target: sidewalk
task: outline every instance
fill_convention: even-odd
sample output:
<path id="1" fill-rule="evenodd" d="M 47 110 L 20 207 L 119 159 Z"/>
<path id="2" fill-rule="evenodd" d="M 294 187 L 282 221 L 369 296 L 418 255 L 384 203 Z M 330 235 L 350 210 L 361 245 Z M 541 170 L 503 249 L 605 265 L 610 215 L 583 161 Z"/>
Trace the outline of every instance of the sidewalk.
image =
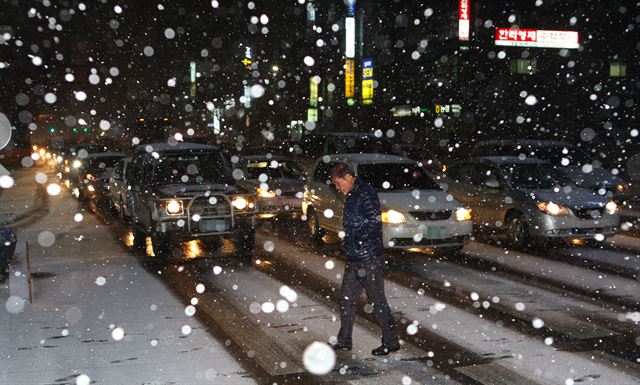
<path id="1" fill-rule="evenodd" d="M 79 223 L 72 219 L 81 211 L 76 201 L 64 190 L 57 196 L 45 196 L 46 207 L 36 207 L 31 202 L 43 200 L 36 195 L 47 185 L 37 189 L 35 178 L 36 172 L 46 172 L 49 182 L 56 182 L 53 173 L 45 168 L 20 170 L 12 174 L 16 182 L 14 187 L 1 191 L 0 212 L 10 212 L 24 219 L 24 224 L 18 227 L 18 239 L 28 241 L 34 282 L 34 302 L 22 308 L 9 301 L 8 284 L 0 285 L 0 326 L 0 385 L 46 384 L 182 384 L 254 384 L 245 371 L 228 352 L 224 344 L 211 337 L 206 327 L 185 312 L 187 305 L 175 297 L 156 276 L 143 269 L 137 259 L 126 250 L 92 214 L 82 211 L 83 218 Z M 44 214 L 33 217 L 34 208 Z"/>

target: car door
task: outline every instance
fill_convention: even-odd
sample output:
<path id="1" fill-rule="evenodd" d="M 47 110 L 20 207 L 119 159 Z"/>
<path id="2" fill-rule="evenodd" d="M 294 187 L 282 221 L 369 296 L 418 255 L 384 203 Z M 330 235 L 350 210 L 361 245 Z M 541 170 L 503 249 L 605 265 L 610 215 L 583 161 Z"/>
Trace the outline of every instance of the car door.
<path id="1" fill-rule="evenodd" d="M 504 187 L 500 172 L 495 165 L 483 162 L 476 165 L 472 179 L 473 184 L 475 185 L 476 197 L 476 214 L 481 221 L 482 225 L 493 227 L 499 227 L 503 217 L 504 205 Z"/>
<path id="2" fill-rule="evenodd" d="M 475 211 L 476 209 L 476 196 L 477 192 L 475 187 L 472 182 L 472 177 L 475 167 L 474 163 L 470 162 L 462 162 L 451 166 L 447 175 L 449 187 L 448 191 L 458 200 Z"/>

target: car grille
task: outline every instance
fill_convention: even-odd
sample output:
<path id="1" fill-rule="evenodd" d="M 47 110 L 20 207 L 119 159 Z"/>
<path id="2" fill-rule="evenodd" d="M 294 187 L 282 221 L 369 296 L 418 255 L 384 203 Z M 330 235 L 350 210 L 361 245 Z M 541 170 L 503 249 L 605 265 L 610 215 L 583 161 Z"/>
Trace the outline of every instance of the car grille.
<path id="1" fill-rule="evenodd" d="M 598 219 L 602 218 L 603 214 L 603 208 L 583 208 L 579 209 L 573 209 L 573 211 L 576 216 L 577 217 L 581 219 Z"/>
<path id="2" fill-rule="evenodd" d="M 460 245 L 468 243 L 470 239 L 470 237 L 466 235 L 462 235 L 443 239 L 428 239 L 424 238 L 417 242 L 412 238 L 394 238 L 390 240 L 394 247 L 429 247 L 443 245 Z"/>
<path id="3" fill-rule="evenodd" d="M 189 208 L 189 213 L 192 217 L 195 213 L 202 217 L 206 217 L 227 215 L 231 215 L 231 208 L 230 204 L 227 199 L 223 196 L 213 196 L 216 199 L 215 204 L 211 204 L 210 200 L 212 196 L 208 197 L 201 196 L 203 197 L 196 197 L 193 201 Z"/>
<path id="4" fill-rule="evenodd" d="M 416 220 L 423 221 L 429 221 L 449 219 L 452 213 L 449 209 L 444 211 L 421 211 L 409 212 Z"/>
<path id="5" fill-rule="evenodd" d="M 291 196 L 295 197 L 298 192 L 296 191 L 287 192 L 283 191 L 280 195 L 281 196 Z"/>

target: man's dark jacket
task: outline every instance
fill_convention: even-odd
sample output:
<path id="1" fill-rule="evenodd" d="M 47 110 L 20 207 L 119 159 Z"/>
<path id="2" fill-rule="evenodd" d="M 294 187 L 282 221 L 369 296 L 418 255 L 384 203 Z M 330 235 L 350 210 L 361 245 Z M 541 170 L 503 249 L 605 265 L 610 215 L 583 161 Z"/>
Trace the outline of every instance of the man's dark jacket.
<path id="1" fill-rule="evenodd" d="M 383 255 L 384 251 L 382 236 L 381 213 L 381 209 L 377 192 L 373 187 L 359 177 L 356 177 L 352 190 L 346 195 L 343 216 L 343 225 L 345 233 L 344 243 L 347 255 L 349 261 L 354 262 L 364 261 L 373 256 L 375 257 Z"/>

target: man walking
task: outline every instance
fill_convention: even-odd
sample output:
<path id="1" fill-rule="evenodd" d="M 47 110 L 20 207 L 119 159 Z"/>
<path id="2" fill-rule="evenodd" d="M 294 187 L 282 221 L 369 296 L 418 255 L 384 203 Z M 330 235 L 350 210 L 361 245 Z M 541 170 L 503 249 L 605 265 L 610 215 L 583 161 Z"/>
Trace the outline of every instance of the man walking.
<path id="1" fill-rule="evenodd" d="M 340 293 L 341 325 L 337 342 L 332 346 L 335 350 L 350 351 L 352 347 L 352 334 L 357 308 L 357 303 L 363 288 L 368 299 L 373 305 L 373 310 L 378 323 L 382 330 L 382 345 L 371 352 L 375 356 L 382 356 L 398 351 L 400 347 L 393 319 L 384 291 L 384 248 L 382 240 L 381 210 L 377 192 L 365 181 L 356 175 L 346 163 L 338 163 L 331 168 L 330 173 L 331 180 L 337 189 L 346 196 L 343 215 L 344 242 L 348 260 L 346 264 Z"/>

